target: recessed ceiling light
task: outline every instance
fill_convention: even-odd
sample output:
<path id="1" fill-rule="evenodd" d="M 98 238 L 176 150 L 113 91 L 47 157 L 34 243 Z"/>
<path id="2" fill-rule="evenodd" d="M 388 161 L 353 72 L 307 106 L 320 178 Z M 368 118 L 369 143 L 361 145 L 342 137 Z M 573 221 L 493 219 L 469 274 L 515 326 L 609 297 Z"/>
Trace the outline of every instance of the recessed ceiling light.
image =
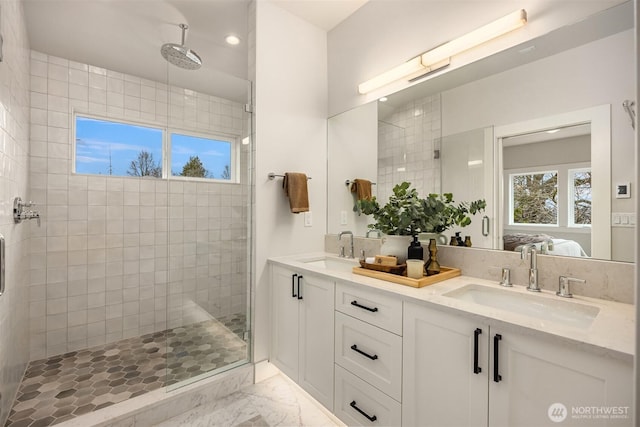
<path id="1" fill-rule="evenodd" d="M 386 97 L 382 97 L 378 99 L 380 100 L 378 101 L 383 102 L 385 102 L 389 99 Z"/>
<path id="2" fill-rule="evenodd" d="M 237 36 L 233 35 L 228 35 L 225 39 L 226 42 L 231 45 L 237 45 L 240 43 L 240 39 Z"/>
<path id="3" fill-rule="evenodd" d="M 552 134 L 556 133 L 560 131 L 560 129 L 554 129 L 546 131 L 546 133 Z"/>

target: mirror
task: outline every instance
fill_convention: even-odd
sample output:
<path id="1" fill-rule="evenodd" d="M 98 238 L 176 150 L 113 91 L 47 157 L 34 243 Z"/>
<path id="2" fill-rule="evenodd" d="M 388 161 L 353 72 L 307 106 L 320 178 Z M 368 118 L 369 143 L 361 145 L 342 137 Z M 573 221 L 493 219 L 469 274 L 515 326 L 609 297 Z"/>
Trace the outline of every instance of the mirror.
<path id="1" fill-rule="evenodd" d="M 490 236 L 483 236 L 482 215 L 476 215 L 471 225 L 461 231 L 463 235 L 471 235 L 474 247 L 504 249 L 504 234 L 545 234 L 558 240 L 575 241 L 589 257 L 622 261 L 633 261 L 633 233 L 628 233 L 630 224 L 611 224 L 611 217 L 635 221 L 634 194 L 628 199 L 615 198 L 615 184 L 633 181 L 635 168 L 632 158 L 634 133 L 621 102 L 633 95 L 635 86 L 633 44 L 632 2 L 626 2 L 578 23 L 567 26 L 462 68 L 424 81 L 387 97 L 387 101 L 370 103 L 330 118 L 328 148 L 328 234 L 350 229 L 364 237 L 370 218 L 353 213 L 354 198 L 344 183 L 346 179 L 362 178 L 374 181 L 373 192 L 380 200 L 387 200 L 393 185 L 408 180 L 424 195 L 433 192 L 452 192 L 457 201 L 485 198 L 488 203 L 486 214 L 490 223 Z M 593 185 L 601 186 L 597 194 L 607 194 L 601 202 L 593 202 L 592 224 L 568 227 L 568 210 L 558 203 L 566 212 L 557 224 L 565 229 L 544 233 L 534 227 L 510 224 L 505 194 L 504 169 L 517 169 L 511 158 L 527 152 L 526 148 L 512 149 L 516 135 L 522 142 L 525 135 L 561 128 L 573 128 L 578 124 L 587 125 L 590 145 L 590 159 L 567 160 L 567 164 L 584 164 L 592 160 L 590 167 L 609 171 L 600 173 L 611 181 L 593 179 Z M 545 152 L 553 142 L 547 141 L 546 145 L 529 146 L 529 152 L 544 153 L 543 158 L 551 159 L 556 155 Z M 599 122 L 600 115 L 590 116 L 586 110 L 606 108 L 609 121 Z M 575 167 L 563 170 L 565 177 L 574 172 Z M 570 190 L 562 183 L 562 192 L 566 194 Z M 560 245 L 556 245 L 556 254 L 561 255 Z M 558 164 L 550 161 L 546 165 Z"/>

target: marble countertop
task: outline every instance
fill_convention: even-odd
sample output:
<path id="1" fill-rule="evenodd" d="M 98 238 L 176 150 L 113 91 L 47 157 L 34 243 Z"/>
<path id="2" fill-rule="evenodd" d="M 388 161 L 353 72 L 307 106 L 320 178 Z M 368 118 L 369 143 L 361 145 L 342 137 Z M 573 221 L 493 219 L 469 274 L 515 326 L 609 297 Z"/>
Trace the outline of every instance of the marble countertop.
<path id="1" fill-rule="evenodd" d="M 462 275 L 445 281 L 421 288 L 415 288 L 360 275 L 347 271 L 334 270 L 310 264 L 309 261 L 331 258 L 343 263 L 353 262 L 353 266 L 358 266 L 357 261 L 338 258 L 331 254 L 319 252 L 270 258 L 269 263 L 311 273 L 325 275 L 339 282 L 360 285 L 396 295 L 404 300 L 424 304 L 439 310 L 462 312 L 467 316 L 489 324 L 493 327 L 541 337 L 578 347 L 593 353 L 606 355 L 628 361 L 633 361 L 635 329 L 635 310 L 633 305 L 593 298 L 578 296 L 568 299 L 557 297 L 554 292 L 545 291 L 533 293 L 516 284 L 511 288 L 503 288 L 497 282 Z M 597 307 L 599 312 L 589 327 L 585 328 L 571 326 L 558 321 L 551 321 L 451 297 L 444 295 L 470 284 L 521 294 L 526 298 L 538 298 L 547 303 L 576 304 Z"/>

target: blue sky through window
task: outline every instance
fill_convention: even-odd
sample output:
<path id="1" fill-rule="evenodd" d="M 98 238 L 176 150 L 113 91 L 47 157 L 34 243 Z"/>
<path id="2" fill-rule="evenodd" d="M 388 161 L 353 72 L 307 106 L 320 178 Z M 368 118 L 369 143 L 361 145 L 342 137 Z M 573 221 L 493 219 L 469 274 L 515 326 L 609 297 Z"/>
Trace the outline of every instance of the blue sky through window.
<path id="1" fill-rule="evenodd" d="M 185 165 L 191 157 L 197 156 L 203 164 L 208 173 L 207 178 L 224 179 L 230 179 L 230 177 L 222 177 L 226 166 L 231 167 L 231 143 L 227 141 L 217 140 L 207 138 L 191 136 L 182 134 L 172 133 L 171 138 L 171 170 L 173 175 L 180 175 Z"/>
<path id="2" fill-rule="evenodd" d="M 162 163 L 162 130 L 155 128 L 76 116 L 76 173 L 126 176 L 131 162 L 137 159 L 138 155 L 141 151 L 146 151 L 153 155 L 153 161 L 160 167 Z"/>

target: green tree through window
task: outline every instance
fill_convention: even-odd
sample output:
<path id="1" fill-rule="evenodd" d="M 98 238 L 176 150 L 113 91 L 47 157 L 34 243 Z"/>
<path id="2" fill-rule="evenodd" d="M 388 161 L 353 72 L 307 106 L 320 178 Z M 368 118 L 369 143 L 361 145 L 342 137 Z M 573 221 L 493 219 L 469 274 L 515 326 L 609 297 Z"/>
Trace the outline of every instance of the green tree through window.
<path id="1" fill-rule="evenodd" d="M 557 171 L 549 172 L 512 175 L 511 179 L 513 195 L 513 222 L 517 224 L 558 224 L 558 187 L 557 189 L 558 178 Z"/>

